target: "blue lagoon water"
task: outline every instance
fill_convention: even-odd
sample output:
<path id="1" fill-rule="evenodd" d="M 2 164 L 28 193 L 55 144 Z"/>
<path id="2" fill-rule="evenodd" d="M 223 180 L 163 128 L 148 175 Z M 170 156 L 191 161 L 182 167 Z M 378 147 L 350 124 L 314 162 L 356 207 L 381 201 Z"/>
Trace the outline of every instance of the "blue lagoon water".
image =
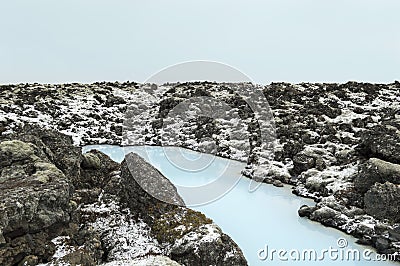
<path id="1" fill-rule="evenodd" d="M 365 251 L 368 247 L 362 246 L 354 243 L 356 239 L 332 228 L 328 228 L 304 218 L 298 216 L 297 211 L 302 204 L 314 205 L 312 200 L 299 197 L 292 194 L 290 187 L 278 188 L 271 185 L 263 184 L 253 191 L 249 191 L 251 180 L 241 177 L 240 171 L 245 167 L 244 163 L 195 152 L 186 149 L 174 147 L 123 147 L 104 145 L 85 146 L 83 150 L 97 149 L 107 154 L 116 161 L 121 162 L 126 152 L 133 152 L 137 153 L 150 163 L 174 183 L 185 202 L 193 203 L 190 207 L 207 215 L 217 224 L 239 245 L 250 265 L 361 265 L 400 265 L 394 262 L 384 261 L 376 261 L 377 253 Z M 314 250 L 318 256 L 317 261 L 308 259 L 309 254 L 306 250 Z M 352 250 L 357 250 L 361 260 L 353 260 Z M 366 254 L 371 261 L 362 258 Z M 303 258 L 304 254 L 307 259 L 293 260 L 297 258 Z M 218 191 L 222 195 L 215 195 Z M 221 186 L 223 189 L 215 189 Z"/>

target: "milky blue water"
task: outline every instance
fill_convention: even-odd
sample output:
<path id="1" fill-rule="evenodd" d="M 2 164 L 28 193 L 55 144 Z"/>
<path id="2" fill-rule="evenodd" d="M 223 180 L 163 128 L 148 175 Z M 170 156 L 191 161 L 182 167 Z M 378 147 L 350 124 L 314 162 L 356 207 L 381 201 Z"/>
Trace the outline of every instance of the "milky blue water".
<path id="1" fill-rule="evenodd" d="M 394 262 L 378 261 L 375 252 L 369 253 L 369 248 L 354 243 L 356 239 L 334 229 L 325 227 L 319 224 L 298 216 L 297 211 L 302 204 L 315 204 L 311 200 L 298 197 L 291 193 L 290 187 L 278 188 L 270 185 L 262 184 L 253 192 L 249 191 L 250 180 L 239 175 L 245 165 L 242 163 L 174 147 L 134 147 L 124 148 L 106 145 L 84 147 L 84 151 L 95 148 L 107 154 L 116 161 L 122 162 L 125 152 L 136 152 L 154 166 L 177 186 L 179 192 L 185 201 L 193 203 L 192 208 L 202 212 L 212 219 L 217 224 L 239 245 L 250 265 L 378 265 L 400 265 Z M 206 190 L 214 186 L 209 194 Z M 214 192 L 221 192 L 217 197 Z M 337 242 L 339 238 L 341 242 L 339 246 Z M 360 254 L 359 260 L 355 254 Z M 309 253 L 313 253 L 310 260 Z M 305 250 L 314 250 L 307 253 Z"/>

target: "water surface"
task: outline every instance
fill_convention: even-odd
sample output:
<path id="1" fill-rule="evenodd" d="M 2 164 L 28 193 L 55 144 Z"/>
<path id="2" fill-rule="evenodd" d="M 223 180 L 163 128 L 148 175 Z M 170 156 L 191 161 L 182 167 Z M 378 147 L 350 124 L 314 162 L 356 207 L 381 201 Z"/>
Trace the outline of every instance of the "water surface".
<path id="1" fill-rule="evenodd" d="M 184 194 L 187 187 L 196 188 L 212 183 L 216 180 L 230 180 L 222 196 L 205 204 L 198 204 L 192 208 L 202 212 L 212 219 L 239 245 L 250 265 L 347 265 L 400 265 L 393 262 L 374 261 L 376 253 L 369 254 L 370 261 L 363 260 L 363 253 L 368 248 L 354 243 L 356 239 L 332 228 L 328 228 L 297 215 L 297 211 L 302 204 L 315 204 L 310 200 L 292 195 L 290 187 L 278 188 L 263 183 L 255 192 L 249 192 L 250 179 L 241 177 L 240 172 L 245 165 L 242 163 L 174 147 L 120 147 L 105 145 L 84 147 L 84 151 L 95 148 L 107 154 L 116 161 L 122 162 L 125 152 L 136 152 L 154 166 L 174 183 L 178 187 L 178 191 L 185 201 L 199 200 L 196 195 Z M 309 260 L 306 252 L 306 260 L 293 260 L 294 256 L 303 258 L 304 249 L 313 249 L 317 254 L 317 261 Z M 360 260 L 353 260 L 354 255 L 348 255 L 353 249 L 360 253 Z M 337 243 L 338 239 L 345 244 L 345 248 L 340 248 Z M 281 253 L 281 259 L 279 259 L 277 252 L 282 249 L 288 253 Z M 272 249 L 278 250 L 273 255 L 271 260 Z M 264 261 L 259 258 L 266 258 L 266 253 L 270 254 Z M 268 246 L 268 252 L 260 252 L 261 248 L 266 251 Z M 225 187 L 227 182 L 220 182 Z M 323 261 L 318 259 L 324 255 Z"/>

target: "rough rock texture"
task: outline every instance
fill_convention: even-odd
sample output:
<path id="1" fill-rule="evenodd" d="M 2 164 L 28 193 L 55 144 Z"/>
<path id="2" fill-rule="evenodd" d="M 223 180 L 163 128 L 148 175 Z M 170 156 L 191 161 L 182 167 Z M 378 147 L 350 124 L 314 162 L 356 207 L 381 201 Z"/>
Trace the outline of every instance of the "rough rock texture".
<path id="1" fill-rule="evenodd" d="M 272 157 L 273 140 L 275 134 L 272 117 L 265 99 L 252 99 L 247 101 L 237 91 L 242 91 L 251 96 L 256 92 L 263 97 L 263 88 L 249 83 L 231 83 L 199 82 L 158 86 L 147 84 L 142 85 L 135 83 L 64 84 L 63 85 L 33 84 L 5 85 L 0 87 L 0 97 L 7 100 L 1 100 L 0 121 L 5 135 L 26 123 L 37 123 L 45 127 L 55 129 L 73 137 L 75 145 L 95 144 L 142 145 L 177 145 L 229 158 L 246 161 L 251 165 L 264 164 Z M 267 123 L 260 124 L 249 105 L 253 101 L 261 106 L 259 115 L 266 118 Z M 251 174 L 260 176 L 264 174 L 263 168 L 257 168 Z M 213 109 L 202 108 L 212 105 Z M 269 134 L 262 134 L 261 129 Z M 219 100 L 212 102 L 210 98 Z M 188 104 L 193 103 L 195 107 Z"/>
<path id="2" fill-rule="evenodd" d="M 189 233 L 187 233 L 181 238 L 176 241 L 172 247 L 171 252 L 171 257 L 175 260 L 185 265 L 247 265 L 246 261 L 243 256 L 241 256 L 239 247 L 235 246 L 231 244 L 232 241 L 229 236 L 221 233 L 221 229 L 214 224 L 209 224 L 201 226 Z M 189 256 L 186 254 L 192 254 Z"/>
<path id="3" fill-rule="evenodd" d="M 394 113 L 388 115 L 392 116 L 387 123 L 380 124 L 375 126 L 370 130 L 367 131 L 362 134 L 360 142 L 358 149 L 362 154 L 368 157 L 374 157 L 390 162 L 400 164 L 400 156 L 399 152 L 400 148 L 400 136 L 398 126 L 398 118 L 394 119 L 392 118 L 399 115 L 395 105 L 392 110 L 388 109 Z M 397 105 L 399 100 L 397 99 Z"/>
<path id="4" fill-rule="evenodd" d="M 364 200 L 364 204 L 366 212 L 374 217 L 381 219 L 387 219 L 393 222 L 400 222 L 400 186 L 393 184 L 389 182 L 383 183 L 385 184 L 376 183 L 365 193 Z"/>
<path id="5" fill-rule="evenodd" d="M 70 219 L 69 211 L 71 210 L 70 200 L 70 186 L 67 178 L 43 153 L 38 147 L 30 143 L 14 140 L 0 142 L 1 173 L 0 182 L 0 247 L 0 265 L 12 265 L 23 259 L 25 255 L 32 254 L 47 260 L 51 255 L 53 248 L 49 248 L 43 238 L 49 237 L 58 224 L 67 224 Z"/>
<path id="6" fill-rule="evenodd" d="M 301 152 L 299 152 L 293 157 L 293 161 L 294 167 L 293 171 L 299 174 L 310 169 L 315 167 L 316 163 L 315 161 L 317 161 L 313 157 Z"/>
<path id="7" fill-rule="evenodd" d="M 160 211 L 164 212 L 168 209 L 170 209 L 170 204 L 180 206 L 186 205 L 179 195 L 175 187 L 168 179 L 164 178 L 159 171 L 147 163 L 139 155 L 132 153 L 126 155 L 126 157 L 122 164 L 121 171 L 121 175 L 127 178 L 122 179 L 117 189 L 122 188 L 118 193 L 114 193 L 120 196 L 122 201 L 127 203 L 130 209 L 135 211 L 138 215 L 145 216 L 158 216 L 162 213 L 155 213 L 155 211 Z M 162 206 L 162 208 L 154 209 L 154 206 Z"/>
<path id="8" fill-rule="evenodd" d="M 137 182 L 141 180 L 150 181 L 165 193 L 174 203 L 185 205 L 172 184 L 155 169 L 135 154 L 129 154 L 121 166 L 102 153 L 94 150 L 82 155 L 79 148 L 73 147 L 71 138 L 55 131 L 43 130 L 34 126 L 27 126 L 18 133 L 2 138 L 0 145 L 0 265 L 95 265 L 104 263 L 108 265 L 178 265 L 183 262 L 187 265 L 248 265 L 239 247 L 210 220 L 200 213 L 160 201 L 147 194 Z M 172 223 L 164 219 L 171 216 L 176 220 Z"/>
<path id="9" fill-rule="evenodd" d="M 161 250 L 166 250 L 162 254 L 170 256 L 174 260 L 185 265 L 248 265 L 239 247 L 234 243 L 230 237 L 223 233 L 219 227 L 201 213 L 184 207 L 184 202 L 176 191 L 176 189 L 169 180 L 162 176 L 160 172 L 152 166 L 148 164 L 138 155 L 130 153 L 126 157 L 122 163 L 120 176 L 119 180 L 115 179 L 110 184 L 105 187 L 105 192 L 109 192 L 116 193 L 120 198 L 122 203 L 129 207 L 130 213 L 133 217 L 138 217 L 144 221 L 150 227 L 151 233 L 156 239 L 159 244 Z M 150 196 L 149 193 L 155 197 Z"/>
<path id="10" fill-rule="evenodd" d="M 95 235 L 88 231 L 79 230 L 79 222 L 76 218 L 77 213 L 77 204 L 72 198 L 75 188 L 79 187 L 79 182 L 73 182 L 79 179 L 81 155 L 79 148 L 73 147 L 71 138 L 53 131 L 44 131 L 34 126 L 27 126 L 20 132 L 0 142 L 1 171 L 0 190 L 1 197 L 0 214 L 1 231 L 0 260 L 0 265 L 15 265 L 19 263 L 26 263 L 23 265 L 33 265 L 51 260 L 56 248 L 56 243 L 50 241 L 60 235 L 74 236 L 74 240 L 86 246 L 75 252 L 74 261 L 81 257 L 80 263 L 87 265 L 93 265 L 100 260 L 102 253 L 99 248 L 100 244 Z"/>
<path id="11" fill-rule="evenodd" d="M 81 153 L 81 149 L 78 147 L 72 146 L 72 137 L 63 134 L 59 134 L 57 131 L 51 130 L 44 130 L 34 125 L 26 124 L 22 129 L 13 134 L 2 136 L 3 140 L 12 139 L 18 140 L 36 145 L 43 155 L 49 159 L 53 164 L 63 172 L 66 177 L 72 180 L 75 186 L 79 186 L 80 180 L 74 178 L 80 177 L 80 165 L 82 160 Z"/>
<path id="12" fill-rule="evenodd" d="M 374 158 L 370 158 L 361 168 L 359 174 L 355 177 L 354 183 L 355 189 L 361 193 L 367 192 L 375 183 L 381 183 L 390 182 L 394 184 L 400 184 L 400 165 L 384 161 L 380 159 Z"/>
<path id="13" fill-rule="evenodd" d="M 37 124 L 63 132 L 72 137 L 76 145 L 109 143 L 123 145 L 173 145 L 216 154 L 223 157 L 248 162 L 248 167 L 242 171 L 245 176 L 268 183 L 280 185 L 276 180 L 293 185 L 293 194 L 316 199 L 316 206 L 300 208 L 300 214 L 360 238 L 360 242 L 377 247 L 378 251 L 387 253 L 399 251 L 399 239 L 394 232 L 397 224 L 384 219 L 390 212 L 378 217 L 378 211 L 365 213 L 367 204 L 381 200 L 381 204 L 390 204 L 396 200 L 379 187 L 387 182 L 398 185 L 397 168 L 400 163 L 400 82 L 389 84 L 376 84 L 349 82 L 343 84 L 327 83 L 302 83 L 298 84 L 274 83 L 265 86 L 242 83 L 189 82 L 163 85 L 127 83 L 60 84 L 56 85 L 36 84 L 5 85 L 0 87 L 0 134 L 5 137 L 25 124 Z M 259 119 L 244 95 L 238 93 L 242 87 L 250 87 L 252 92 L 261 92 L 271 108 L 274 119 L 268 126 L 273 129 L 267 137 L 270 145 L 265 145 Z M 67 176 L 80 171 L 80 160 L 66 164 L 54 164 Z M 207 113 L 207 101 L 203 97 L 210 97 L 219 101 L 214 105 L 222 112 Z M 96 168 L 97 161 L 88 155 L 82 165 L 89 169 Z M 100 190 L 95 192 L 81 191 L 82 198 L 87 198 L 89 194 L 99 194 Z M 185 105 L 187 101 L 198 104 L 196 108 Z M 63 153 L 52 152 L 63 162 Z M 253 98 L 253 103 L 263 103 L 259 98 Z M 89 181 L 78 180 L 83 187 Z M 390 185 L 392 193 L 396 193 L 395 186 Z M 71 169 L 67 172 L 62 169 L 69 165 Z"/>

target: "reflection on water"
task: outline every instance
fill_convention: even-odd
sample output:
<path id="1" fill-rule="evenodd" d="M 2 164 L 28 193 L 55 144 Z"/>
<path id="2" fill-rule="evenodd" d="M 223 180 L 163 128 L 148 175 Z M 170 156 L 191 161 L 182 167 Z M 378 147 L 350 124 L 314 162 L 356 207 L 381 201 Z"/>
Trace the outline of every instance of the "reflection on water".
<path id="1" fill-rule="evenodd" d="M 107 154 L 116 161 L 122 162 L 125 152 L 136 152 L 153 165 L 176 185 L 185 202 L 193 196 L 183 194 L 181 188 L 203 186 L 219 179 L 235 180 L 234 186 L 221 197 L 206 204 L 199 205 L 191 208 L 202 212 L 215 221 L 242 249 L 250 265 L 347 265 L 399 265 L 395 263 L 386 262 L 366 261 L 361 257 L 366 247 L 355 244 L 355 238 L 348 236 L 337 230 L 325 227 L 297 215 L 298 208 L 304 204 L 314 204 L 311 200 L 298 197 L 292 194 L 289 187 L 277 188 L 270 185 L 263 184 L 255 191 L 250 193 L 248 189 L 250 180 L 246 178 L 240 178 L 240 171 L 244 167 L 243 163 L 220 158 L 210 155 L 200 154 L 180 148 L 169 147 L 165 148 L 152 146 L 123 148 L 115 146 L 101 145 L 84 147 L 84 151 L 95 148 Z M 322 261 L 293 261 L 288 253 L 282 257 L 285 261 L 280 260 L 276 252 L 272 262 L 270 256 L 265 260 L 260 260 L 257 253 L 261 249 L 266 249 L 266 244 L 269 252 L 273 249 L 278 250 L 282 249 L 295 255 L 295 250 L 314 249 L 318 255 L 324 254 L 326 258 Z M 340 259 L 350 257 L 342 255 L 351 249 L 359 249 L 361 256 L 360 261 L 349 261 Z M 338 238 L 344 238 L 347 242 L 347 247 L 339 248 L 337 242 Z M 325 249 L 331 249 L 339 251 L 329 257 L 329 253 L 323 253 Z M 376 252 L 369 255 L 374 260 Z M 220 182 L 223 186 L 227 183 Z M 265 252 L 259 255 L 265 256 Z"/>

